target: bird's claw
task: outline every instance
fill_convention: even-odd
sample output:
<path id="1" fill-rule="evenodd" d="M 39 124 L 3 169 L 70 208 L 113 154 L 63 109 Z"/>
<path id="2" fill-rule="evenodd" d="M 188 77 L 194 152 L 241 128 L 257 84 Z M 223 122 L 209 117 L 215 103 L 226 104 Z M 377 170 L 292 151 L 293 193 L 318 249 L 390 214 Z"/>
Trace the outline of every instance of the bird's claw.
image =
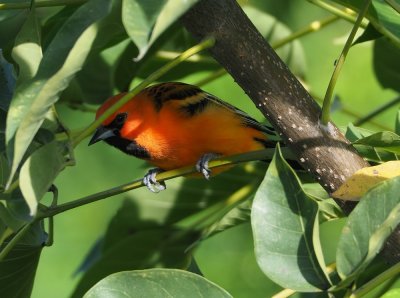
<path id="1" fill-rule="evenodd" d="M 203 155 L 196 164 L 196 168 L 198 172 L 202 173 L 204 177 L 208 180 L 210 178 L 211 170 L 210 170 L 208 165 L 209 161 L 219 156 L 218 154 L 214 153 L 207 153 Z"/>
<path id="2" fill-rule="evenodd" d="M 156 176 L 159 173 L 163 171 L 164 170 L 157 168 L 153 168 L 155 169 L 150 169 L 144 177 L 143 179 L 143 183 L 151 192 L 156 193 L 157 193 L 166 189 L 166 185 L 164 181 L 160 181 L 162 182 L 157 181 Z"/>

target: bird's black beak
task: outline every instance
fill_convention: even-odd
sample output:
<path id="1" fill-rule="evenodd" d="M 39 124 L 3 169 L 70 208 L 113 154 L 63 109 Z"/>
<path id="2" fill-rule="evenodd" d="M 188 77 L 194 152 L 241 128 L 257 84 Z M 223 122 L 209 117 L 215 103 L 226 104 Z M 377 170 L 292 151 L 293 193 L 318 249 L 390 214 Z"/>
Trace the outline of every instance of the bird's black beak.
<path id="1" fill-rule="evenodd" d="M 111 137 L 116 136 L 115 132 L 111 129 L 103 126 L 99 126 L 101 127 L 98 127 L 91 139 L 88 145 L 92 145 L 98 142 L 99 141 L 107 139 Z"/>

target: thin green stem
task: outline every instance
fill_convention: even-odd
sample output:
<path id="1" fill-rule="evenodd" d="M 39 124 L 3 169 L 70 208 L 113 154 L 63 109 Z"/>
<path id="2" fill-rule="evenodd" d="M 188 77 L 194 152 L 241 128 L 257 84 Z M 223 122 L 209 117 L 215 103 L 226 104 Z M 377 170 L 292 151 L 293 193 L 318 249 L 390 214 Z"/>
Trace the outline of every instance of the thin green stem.
<path id="1" fill-rule="evenodd" d="M 341 70 L 344 64 L 347 55 L 349 51 L 357 31 L 364 17 L 368 10 L 371 0 L 366 0 L 359 14 L 350 34 L 347 40 L 340 56 L 337 62 L 327 89 L 324 99 L 322 108 L 321 121 L 322 125 L 327 125 L 330 120 L 330 110 L 332 101 L 332 97 L 335 86 Z"/>
<path id="2" fill-rule="evenodd" d="M 223 68 L 221 68 L 216 71 L 215 71 L 201 80 L 194 84 L 197 86 L 201 87 L 208 84 L 209 83 L 227 74 L 227 71 Z"/>
<path id="3" fill-rule="evenodd" d="M 5 192 L 6 194 L 8 193 L 12 193 L 15 189 L 19 187 L 19 178 L 16 179 L 16 180 L 12 182 Z"/>
<path id="4" fill-rule="evenodd" d="M 394 0 L 386 0 L 384 1 L 400 14 L 400 5 Z"/>
<path id="5" fill-rule="evenodd" d="M 161 51 L 156 52 L 156 58 L 162 59 L 165 60 L 169 60 L 167 61 L 174 59 L 180 54 L 179 52 L 171 51 L 159 50 Z M 195 63 L 199 62 L 204 63 L 213 63 L 216 61 L 210 57 L 206 56 L 201 56 L 203 55 L 196 54 L 186 59 L 186 62 L 193 62 Z"/>
<path id="6" fill-rule="evenodd" d="M 132 182 L 125 184 L 100 192 L 56 206 L 51 206 L 47 208 L 39 209 L 37 217 L 38 220 L 54 216 L 69 210 L 91 203 L 113 196 L 144 186 L 142 179 L 139 179 Z M 213 168 L 245 162 L 258 160 L 271 159 L 274 153 L 274 149 L 266 149 L 264 150 L 249 152 L 219 159 L 210 162 L 208 167 Z M 195 167 L 190 166 L 164 172 L 157 175 L 157 181 L 165 181 L 176 177 L 190 174 L 196 172 Z M 290 159 L 294 159 L 293 154 L 288 150 L 283 150 L 286 158 Z"/>
<path id="7" fill-rule="evenodd" d="M 226 213 L 249 197 L 250 194 L 254 192 L 258 184 L 253 182 L 253 183 L 244 186 L 235 192 L 225 200 L 217 203 L 213 205 L 199 213 L 185 218 L 178 222 L 173 225 L 178 228 L 178 231 L 174 234 L 170 240 L 178 239 L 184 236 L 193 231 L 203 230 L 210 227 L 214 223 L 224 216 Z M 199 241 L 211 235 L 210 233 L 206 233 Z M 190 247 L 195 246 L 197 242 Z"/>
<path id="8" fill-rule="evenodd" d="M 363 116 L 355 112 L 351 109 L 344 107 L 340 107 L 339 111 L 342 113 L 355 119 L 354 121 L 358 121 L 357 119 L 359 119 L 363 117 Z M 375 126 L 380 129 L 388 131 L 392 129 L 375 121 L 369 121 L 368 124 Z M 318 103 L 322 105 L 323 99 L 317 95 L 312 93 L 311 94 L 312 98 L 316 100 Z"/>
<path id="9" fill-rule="evenodd" d="M 185 227 L 185 230 L 192 231 L 196 229 L 203 229 L 209 224 L 203 224 L 206 222 L 216 222 L 216 217 L 220 217 L 221 213 L 226 213 L 234 207 L 241 203 L 247 198 L 256 190 L 258 183 L 253 182 L 242 187 L 229 196 L 228 198 L 211 206 L 199 213 L 189 217 L 190 218 L 185 218 L 174 224 L 179 227 Z"/>
<path id="10" fill-rule="evenodd" d="M 272 48 L 277 49 L 297 39 L 314 32 L 318 31 L 322 28 L 338 20 L 340 18 L 337 16 L 331 16 L 319 21 L 314 21 L 309 24 L 303 28 L 291 34 L 290 35 L 271 44 Z"/>
<path id="11" fill-rule="evenodd" d="M 36 8 L 41 7 L 50 7 L 57 6 L 72 5 L 81 4 L 86 2 L 89 0 L 48 0 L 46 1 L 35 1 L 35 6 Z M 0 10 L 22 9 L 26 9 L 31 7 L 31 1 L 26 1 L 28 2 L 12 3 L 0 3 Z"/>
<path id="12" fill-rule="evenodd" d="M 179 64 L 187 59 L 193 55 L 211 47 L 215 44 L 215 39 L 212 37 L 206 39 L 198 44 L 187 50 L 170 62 L 166 64 L 150 75 L 133 89 L 125 95 L 118 101 L 113 105 L 91 124 L 80 134 L 73 139 L 72 143 L 74 147 L 80 143 L 84 139 L 93 133 L 93 132 L 99 125 L 132 98 L 136 95 L 143 89 Z"/>
<path id="13" fill-rule="evenodd" d="M 357 120 L 354 124 L 355 126 L 359 126 L 363 124 L 371 119 L 375 117 L 381 113 L 392 107 L 396 105 L 400 102 L 400 96 L 392 100 L 387 103 L 384 104 L 379 107 L 361 118 Z"/>
<path id="14" fill-rule="evenodd" d="M 344 10 L 340 9 L 339 8 L 328 3 L 322 0 L 307 0 L 311 3 L 339 17 L 352 23 L 356 23 L 356 18 L 354 13 L 353 11 L 348 9 Z M 360 27 L 364 28 L 368 25 L 367 21 L 362 20 Z"/>
<path id="15" fill-rule="evenodd" d="M 2 250 L 0 253 L 0 262 L 4 260 L 8 254 L 13 248 L 27 232 L 32 225 L 33 223 L 34 222 L 27 224 L 21 228 L 11 240 L 6 245 Z"/>
<path id="16" fill-rule="evenodd" d="M 374 278 L 356 290 L 352 292 L 349 298 L 357 298 L 361 297 L 365 295 L 380 285 L 387 280 L 396 276 L 400 274 L 400 262 L 399 262 Z"/>
<path id="17" fill-rule="evenodd" d="M 324 27 L 334 22 L 340 18 L 336 16 L 331 16 L 327 18 L 320 21 L 315 21 L 309 24 L 305 27 L 289 35 L 288 36 L 273 43 L 271 43 L 271 47 L 276 50 L 290 43 L 299 38 L 319 30 Z M 203 79 L 194 84 L 198 86 L 203 86 L 221 77 L 227 73 L 225 69 L 221 68 Z"/>

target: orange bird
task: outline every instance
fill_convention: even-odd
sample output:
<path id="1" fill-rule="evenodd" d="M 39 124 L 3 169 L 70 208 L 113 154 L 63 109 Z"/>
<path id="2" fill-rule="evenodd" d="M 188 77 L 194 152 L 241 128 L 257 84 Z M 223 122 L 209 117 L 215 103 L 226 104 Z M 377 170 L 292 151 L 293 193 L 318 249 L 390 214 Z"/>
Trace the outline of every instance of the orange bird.
<path id="1" fill-rule="evenodd" d="M 143 180 L 144 184 L 154 193 L 166 189 L 165 183 L 156 181 L 156 174 L 163 171 L 196 164 L 196 169 L 208 179 L 211 172 L 207 165 L 210 160 L 218 156 L 225 156 L 257 150 L 275 146 L 277 138 L 272 128 L 266 127 L 242 111 L 195 86 L 182 83 L 171 82 L 158 84 L 145 89 L 131 99 L 123 106 L 106 120 L 98 128 L 90 141 L 89 146 L 101 140 L 126 153 L 145 160 L 157 167 L 146 174 Z M 108 99 L 97 111 L 96 118 L 103 114 L 106 110 L 122 97 L 124 92 Z"/>

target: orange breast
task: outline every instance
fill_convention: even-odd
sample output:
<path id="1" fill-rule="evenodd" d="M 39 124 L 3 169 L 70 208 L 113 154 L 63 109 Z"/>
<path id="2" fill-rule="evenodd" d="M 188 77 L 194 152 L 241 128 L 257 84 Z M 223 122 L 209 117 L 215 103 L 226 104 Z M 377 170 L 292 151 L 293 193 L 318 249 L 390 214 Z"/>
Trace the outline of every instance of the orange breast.
<path id="1" fill-rule="evenodd" d="M 149 150 L 152 158 L 148 161 L 158 167 L 167 170 L 195 164 L 201 156 L 207 153 L 216 153 L 224 156 L 229 155 L 242 153 L 255 150 L 259 150 L 264 148 L 260 143 L 254 140 L 254 138 L 266 139 L 265 135 L 261 132 L 249 127 L 243 125 L 239 115 L 228 109 L 216 106 L 207 107 L 204 111 L 191 117 L 179 112 L 180 101 L 169 101 L 160 111 L 152 116 L 147 118 L 136 138 L 137 143 Z"/>

